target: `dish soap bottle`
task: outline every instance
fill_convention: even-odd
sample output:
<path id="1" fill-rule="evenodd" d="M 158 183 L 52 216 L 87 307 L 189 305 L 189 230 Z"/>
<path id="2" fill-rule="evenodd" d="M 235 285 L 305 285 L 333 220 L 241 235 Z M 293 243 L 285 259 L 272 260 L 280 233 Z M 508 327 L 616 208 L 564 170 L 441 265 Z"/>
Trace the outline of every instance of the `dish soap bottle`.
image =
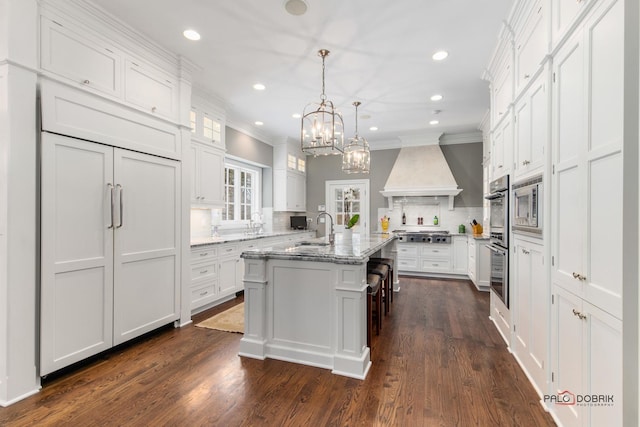
<path id="1" fill-rule="evenodd" d="M 437 216 L 438 215 L 434 216 L 433 224 L 436 225 L 438 225 L 438 221 L 439 221 Z"/>

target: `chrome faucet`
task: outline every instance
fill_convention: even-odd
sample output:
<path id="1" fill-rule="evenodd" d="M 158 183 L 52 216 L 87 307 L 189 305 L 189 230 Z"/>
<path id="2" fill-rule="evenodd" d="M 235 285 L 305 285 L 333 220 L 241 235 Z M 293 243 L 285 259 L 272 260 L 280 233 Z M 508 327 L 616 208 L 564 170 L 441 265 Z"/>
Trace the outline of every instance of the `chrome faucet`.
<path id="1" fill-rule="evenodd" d="M 335 243 L 335 239 L 334 224 L 332 216 L 327 212 L 323 211 L 319 213 L 317 217 L 316 222 L 318 225 L 319 220 L 322 215 L 326 215 L 329 217 L 330 221 L 330 226 L 329 243 L 332 247 Z"/>

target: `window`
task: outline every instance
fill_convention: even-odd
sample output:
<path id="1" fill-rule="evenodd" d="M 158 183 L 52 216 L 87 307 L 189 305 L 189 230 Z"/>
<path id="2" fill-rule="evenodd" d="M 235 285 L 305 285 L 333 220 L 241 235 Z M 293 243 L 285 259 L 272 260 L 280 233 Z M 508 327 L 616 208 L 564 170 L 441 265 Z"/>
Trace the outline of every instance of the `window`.
<path id="1" fill-rule="evenodd" d="M 220 123 L 217 122 L 206 116 L 203 116 L 203 133 L 204 137 L 208 139 L 213 140 L 219 139 L 221 128 Z"/>
<path id="2" fill-rule="evenodd" d="M 261 171 L 259 168 L 239 162 L 227 162 L 225 165 L 225 206 L 222 213 L 222 220 L 228 223 L 235 222 L 251 221 L 251 215 L 260 211 L 260 203 L 261 185 L 260 181 Z"/>

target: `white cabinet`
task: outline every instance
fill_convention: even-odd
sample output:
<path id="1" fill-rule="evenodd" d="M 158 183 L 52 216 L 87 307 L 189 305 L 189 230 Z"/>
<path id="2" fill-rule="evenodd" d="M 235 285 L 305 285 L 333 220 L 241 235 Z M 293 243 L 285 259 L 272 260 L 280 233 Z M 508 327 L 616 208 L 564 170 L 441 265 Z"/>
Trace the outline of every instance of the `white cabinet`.
<path id="1" fill-rule="evenodd" d="M 500 63 L 495 71 L 495 77 L 492 83 L 492 100 L 493 124 L 497 123 L 507 116 L 513 99 L 513 75 L 512 56 L 509 48 L 505 47 L 503 56 Z"/>
<path id="2" fill-rule="evenodd" d="M 40 67 L 50 76 L 65 80 L 90 91 L 116 99 L 148 114 L 161 117 L 174 122 L 178 120 L 178 107 L 180 103 L 176 76 L 127 53 L 112 41 L 94 31 L 83 29 L 70 21 L 66 21 L 57 17 L 53 19 L 42 14 L 40 29 Z"/>
<path id="3" fill-rule="evenodd" d="M 206 144 L 210 144 L 221 149 L 225 149 L 225 115 L 222 109 L 210 103 L 203 97 L 195 92 L 192 97 L 192 105 L 190 113 L 190 122 L 192 139 Z"/>
<path id="4" fill-rule="evenodd" d="M 619 319 L 622 315 L 622 190 L 623 154 L 622 149 L 623 85 L 623 4 L 621 0 L 610 0 L 598 3 L 590 17 L 585 18 L 584 24 L 561 50 L 555 63 L 554 104 L 552 143 L 553 168 L 552 185 L 552 281 L 598 306 Z"/>
<path id="5" fill-rule="evenodd" d="M 191 258 L 190 262 L 191 272 L 191 310 L 195 309 L 215 301 L 217 295 L 218 285 L 217 287 L 218 279 L 217 269 L 218 263 L 217 252 L 217 248 L 213 246 L 199 247 L 191 249 Z"/>
<path id="6" fill-rule="evenodd" d="M 544 257 L 544 246 L 540 243 L 514 236 L 513 243 L 513 263 L 514 269 L 513 280 L 510 287 L 512 310 L 512 317 L 514 337 L 512 349 L 523 368 L 528 374 L 539 394 L 544 395 L 547 390 L 548 369 L 550 365 L 548 361 L 549 339 L 549 318 L 550 286 L 546 279 Z"/>
<path id="7" fill-rule="evenodd" d="M 511 312 L 505 305 L 500 298 L 494 291 L 490 291 L 490 320 L 492 320 L 508 347 L 511 341 Z"/>
<path id="8" fill-rule="evenodd" d="M 139 107 L 143 110 L 169 119 L 174 119 L 178 114 L 177 110 L 179 105 L 178 92 L 178 87 L 174 77 L 138 59 L 129 59 L 125 61 L 125 80 L 124 97 L 126 101 Z"/>
<path id="9" fill-rule="evenodd" d="M 517 34 L 515 41 L 515 72 L 516 94 L 520 92 L 534 77 L 540 69 L 548 50 L 547 33 L 547 17 L 545 7 L 546 2 L 538 1 L 528 6 L 531 8 L 526 11 L 523 25 L 521 29 Z"/>
<path id="10" fill-rule="evenodd" d="M 433 275 L 441 277 L 452 277 L 456 275 L 467 275 L 467 236 L 452 236 L 452 244 L 402 242 L 397 245 L 397 255 L 398 271 L 405 272 L 420 273 L 426 275 Z"/>
<path id="11" fill-rule="evenodd" d="M 468 276 L 478 290 L 485 291 L 489 291 L 490 281 L 490 254 L 489 249 L 484 246 L 489 243 L 489 239 L 483 238 L 470 237 L 468 245 Z"/>
<path id="12" fill-rule="evenodd" d="M 196 205 L 217 206 L 222 206 L 224 203 L 224 152 L 218 148 L 196 142 L 192 142 L 190 147 L 191 165 L 191 203 Z"/>
<path id="13" fill-rule="evenodd" d="M 453 272 L 457 274 L 466 275 L 468 274 L 468 261 L 469 257 L 468 252 L 468 239 L 466 235 L 462 235 L 458 236 L 452 236 L 453 252 Z"/>
<path id="14" fill-rule="evenodd" d="M 492 180 L 511 173 L 513 158 L 513 128 L 512 123 L 511 110 L 509 109 L 507 114 L 492 133 L 492 148 L 491 152 Z"/>
<path id="15" fill-rule="evenodd" d="M 42 133 L 42 196 L 41 319 L 41 351 L 40 374 L 47 374 L 178 319 L 179 315 L 180 264 L 180 162 L 49 133 Z"/>
<path id="16" fill-rule="evenodd" d="M 41 25 L 40 64 L 41 68 L 89 89 L 113 96 L 120 97 L 122 90 L 122 54 L 99 39 L 86 34 L 81 35 L 75 31 L 71 25 L 49 19 L 42 15 Z"/>
<path id="17" fill-rule="evenodd" d="M 594 4 L 593 9 L 558 52 L 554 65 L 552 132 L 552 254 L 551 276 L 554 299 L 553 307 L 551 352 L 553 361 L 552 392 L 568 390 L 577 394 L 600 394 L 621 396 L 622 373 L 621 369 L 622 267 L 623 153 L 622 149 L 623 83 L 624 58 L 623 51 L 624 4 L 622 0 L 604 0 Z M 551 409 L 564 425 L 621 425 L 621 404 L 618 399 L 613 406 L 552 405 Z"/>
<path id="18" fill-rule="evenodd" d="M 583 15 L 596 0 L 578 0 L 574 1 L 558 0 L 551 0 L 551 32 L 553 47 L 555 47 L 562 39 L 573 24 L 583 16 Z"/>
<path id="19" fill-rule="evenodd" d="M 273 198 L 274 202 L 274 211 L 302 212 L 306 211 L 306 176 L 297 172 L 293 172 L 288 170 L 274 170 L 274 182 L 273 186 L 274 190 Z"/>
<path id="20" fill-rule="evenodd" d="M 547 90 L 547 76 L 542 73 L 532 84 L 527 91 L 516 103 L 514 112 L 515 142 L 515 165 L 514 176 L 519 177 L 541 171 L 544 164 L 544 157 L 545 149 L 548 145 L 548 132 L 549 96 Z"/>
<path id="21" fill-rule="evenodd" d="M 306 158 L 299 147 L 299 143 L 291 140 L 281 144 L 274 145 L 274 192 L 273 196 L 274 200 L 274 211 L 302 212 L 306 211 Z"/>
<path id="22" fill-rule="evenodd" d="M 564 426 L 603 425 L 623 425 L 622 418 L 622 322 L 600 309 L 558 286 L 553 287 L 552 344 L 553 352 L 552 393 L 571 399 L 578 399 L 582 396 L 601 396 L 613 398 L 613 405 L 570 404 L 566 405 L 551 404 L 550 409 Z"/>

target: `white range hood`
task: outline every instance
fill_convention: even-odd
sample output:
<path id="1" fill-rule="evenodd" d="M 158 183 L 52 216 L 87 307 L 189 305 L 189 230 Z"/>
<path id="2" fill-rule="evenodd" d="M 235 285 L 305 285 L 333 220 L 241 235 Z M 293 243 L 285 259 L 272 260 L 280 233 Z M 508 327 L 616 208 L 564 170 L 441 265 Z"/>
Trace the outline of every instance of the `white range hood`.
<path id="1" fill-rule="evenodd" d="M 388 198 L 389 209 L 393 209 L 393 197 L 432 196 L 444 196 L 448 197 L 449 210 L 453 210 L 453 198 L 462 191 L 458 186 L 439 145 L 440 132 L 439 134 L 424 135 L 401 138 L 403 145 L 393 166 L 381 195 Z"/>

